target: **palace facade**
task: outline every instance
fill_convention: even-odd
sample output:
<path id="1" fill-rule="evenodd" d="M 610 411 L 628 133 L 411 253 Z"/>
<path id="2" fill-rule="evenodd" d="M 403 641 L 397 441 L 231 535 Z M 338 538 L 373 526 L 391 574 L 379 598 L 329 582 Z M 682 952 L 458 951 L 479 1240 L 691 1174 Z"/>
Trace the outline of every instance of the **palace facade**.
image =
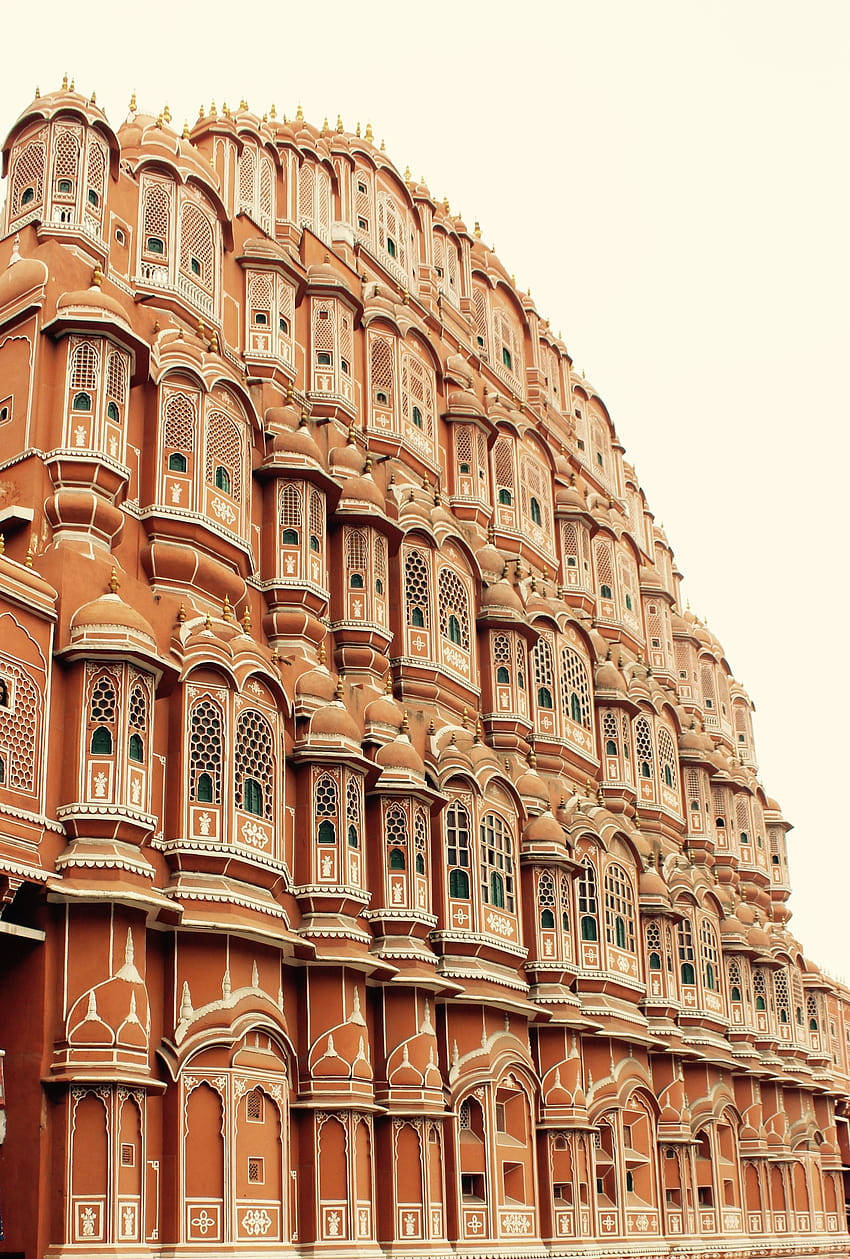
<path id="1" fill-rule="evenodd" d="M 5 1252 L 23 1255 L 528 1256 L 846 1256 L 850 992 L 809 962 L 789 928 L 786 820 L 758 779 L 749 700 L 710 629 L 679 603 L 680 574 L 602 400 L 492 250 L 364 133 L 212 107 L 182 134 L 134 107 L 117 133 L 96 104 L 67 85 L 26 108 L 3 144 L 6 196 L 0 254 L 0 1034 L 5 1066 L 0 1192 Z"/>

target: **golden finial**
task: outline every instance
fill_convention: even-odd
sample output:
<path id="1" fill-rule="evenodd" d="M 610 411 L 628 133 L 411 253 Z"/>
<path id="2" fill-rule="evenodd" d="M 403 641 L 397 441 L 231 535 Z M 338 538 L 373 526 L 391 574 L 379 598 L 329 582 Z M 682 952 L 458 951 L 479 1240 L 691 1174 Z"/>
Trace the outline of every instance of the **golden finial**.
<path id="1" fill-rule="evenodd" d="M 443 204 L 443 208 L 446 215 L 450 215 L 450 204 L 448 198 L 444 196 Z"/>
<path id="2" fill-rule="evenodd" d="M 528 758 L 527 758 L 529 767 L 533 770 L 536 769 L 537 761 L 536 754 L 533 745 L 529 748 Z"/>
<path id="3" fill-rule="evenodd" d="M 182 624 L 186 621 L 187 615 L 184 602 L 182 600 L 178 609 L 176 618 L 178 623 Z"/>
<path id="4" fill-rule="evenodd" d="M 400 731 L 403 734 L 409 734 L 409 713 L 405 708 L 403 715 Z"/>
<path id="5" fill-rule="evenodd" d="M 92 287 L 101 288 L 104 277 L 103 272 L 99 264 L 97 264 L 93 270 L 92 279 Z"/>
<path id="6" fill-rule="evenodd" d="M 112 568 L 108 586 L 110 593 L 117 594 L 120 588 L 120 584 L 116 567 L 114 565 Z"/>
<path id="7" fill-rule="evenodd" d="M 385 685 L 385 692 L 387 695 L 391 695 L 393 691 L 393 680 L 391 671 L 389 671 L 386 678 Z"/>
<path id="8" fill-rule="evenodd" d="M 365 139 L 371 143 L 374 139 L 372 126 L 370 122 L 367 122 L 365 134 Z"/>
<path id="9" fill-rule="evenodd" d="M 342 702 L 344 695 L 343 678 L 342 674 L 338 674 L 335 692 L 335 697 L 338 702 Z"/>
<path id="10" fill-rule="evenodd" d="M 201 120 L 205 119 L 205 109 L 202 103 L 198 112 L 198 119 Z"/>
<path id="11" fill-rule="evenodd" d="M 157 127 L 162 128 L 164 123 L 163 114 L 160 112 L 157 117 L 156 122 Z"/>
<path id="12" fill-rule="evenodd" d="M 230 110 L 226 102 L 227 101 L 223 101 L 222 108 L 222 112 L 225 117 L 230 117 Z"/>
<path id="13" fill-rule="evenodd" d="M 324 116 L 323 120 L 322 129 L 323 133 L 327 133 L 329 129 L 329 121 L 327 116 Z"/>
<path id="14" fill-rule="evenodd" d="M 501 577 L 502 575 L 502 579 L 506 579 L 508 575 L 508 563 L 506 558 L 503 562 L 503 567 Z"/>
<path id="15" fill-rule="evenodd" d="M 203 340 L 206 335 L 206 330 L 204 322 L 202 318 L 199 318 L 198 321 L 196 331 L 198 338 Z"/>
<path id="16" fill-rule="evenodd" d="M 70 91 L 73 92 L 75 91 L 75 81 L 72 77 L 70 84 Z"/>
<path id="17" fill-rule="evenodd" d="M 271 656 L 271 661 L 275 666 L 279 666 L 279 653 L 277 645 L 275 645 L 272 651 Z"/>
<path id="18" fill-rule="evenodd" d="M 231 606 L 227 594 L 225 594 L 223 602 L 222 615 L 223 619 L 228 623 L 231 619 Z"/>
<path id="19" fill-rule="evenodd" d="M 271 119 L 276 119 L 277 115 L 276 110 L 276 106 L 273 102 L 269 112 Z"/>
<path id="20" fill-rule="evenodd" d="M 371 475 L 372 465 L 373 461 L 371 452 L 367 452 L 366 458 L 364 464 L 363 474 L 367 476 Z"/>
<path id="21" fill-rule="evenodd" d="M 208 611 L 205 616 L 204 625 L 205 630 L 211 632 L 212 626 L 211 617 Z"/>
<path id="22" fill-rule="evenodd" d="M 318 655 L 320 664 L 324 666 L 326 664 L 327 654 L 326 645 L 323 639 L 319 646 Z"/>
<path id="23" fill-rule="evenodd" d="M 251 607 L 247 606 L 246 607 L 242 620 L 243 627 L 246 633 L 250 633 L 252 629 L 252 620 L 250 608 Z"/>
<path id="24" fill-rule="evenodd" d="M 480 716 L 476 718 L 475 729 L 475 733 L 474 740 L 477 745 L 481 742 L 482 732 L 482 725 Z"/>
<path id="25" fill-rule="evenodd" d="M 68 89 L 69 81 L 67 73 L 63 75 L 62 84 L 62 90 L 67 91 Z"/>
<path id="26" fill-rule="evenodd" d="M 404 178 L 406 182 L 410 182 L 411 178 L 411 171 L 409 165 L 406 165 L 404 173 Z"/>
<path id="27" fill-rule="evenodd" d="M 515 274 L 511 274 L 511 283 L 514 288 L 516 288 L 516 279 Z"/>
<path id="28" fill-rule="evenodd" d="M 336 129 L 337 133 L 342 133 L 344 130 L 343 121 L 340 114 L 337 114 Z"/>
<path id="29" fill-rule="evenodd" d="M 190 136 L 190 132 L 189 127 L 188 120 L 184 120 L 183 128 L 182 133 L 182 138 L 185 140 L 189 140 Z"/>
<path id="30" fill-rule="evenodd" d="M 40 90 L 38 86 L 36 86 L 35 90 L 34 99 L 40 99 Z"/>
<path id="31" fill-rule="evenodd" d="M 214 329 L 211 334 L 211 348 L 212 352 L 218 354 L 219 352 L 219 341 L 217 331 Z"/>
<path id="32" fill-rule="evenodd" d="M 467 725 L 468 719 L 468 711 L 466 707 L 464 707 L 462 713 L 462 726 L 465 731 L 468 727 Z"/>
<path id="33" fill-rule="evenodd" d="M 25 562 L 25 566 L 31 569 L 33 566 L 33 559 L 34 553 L 32 540 L 30 542 L 26 553 Z"/>
<path id="34" fill-rule="evenodd" d="M 381 153 L 386 151 L 384 138 L 382 138 L 380 142 L 380 149 Z"/>
<path id="35" fill-rule="evenodd" d="M 268 115 L 267 113 L 263 113 L 262 118 L 262 122 L 267 124 L 268 120 Z"/>
<path id="36" fill-rule="evenodd" d="M 210 115 L 213 119 L 217 117 L 217 109 L 214 99 L 210 105 Z"/>
<path id="37" fill-rule="evenodd" d="M 492 520 L 489 520 L 487 528 L 487 539 L 490 544 L 493 544 L 495 541 L 495 529 Z"/>
<path id="38" fill-rule="evenodd" d="M 5 539 L 4 535 L 0 532 L 0 555 L 3 555 L 5 552 Z"/>
<path id="39" fill-rule="evenodd" d="M 432 736 L 436 734 L 436 725 L 434 719 L 432 718 L 429 724 L 428 729 L 428 735 Z"/>
<path id="40" fill-rule="evenodd" d="M 248 110 L 248 105 L 247 101 L 244 97 L 241 98 L 239 108 L 246 111 Z"/>
<path id="41" fill-rule="evenodd" d="M 90 98 L 90 104 L 95 105 L 96 103 L 96 93 L 93 91 Z"/>
<path id="42" fill-rule="evenodd" d="M 295 120 L 300 122 L 304 120 L 304 116 L 301 104 L 299 103 L 296 111 Z"/>
<path id="43" fill-rule="evenodd" d="M 356 126 L 355 134 L 358 139 L 361 135 L 361 125 L 359 121 L 357 121 Z"/>

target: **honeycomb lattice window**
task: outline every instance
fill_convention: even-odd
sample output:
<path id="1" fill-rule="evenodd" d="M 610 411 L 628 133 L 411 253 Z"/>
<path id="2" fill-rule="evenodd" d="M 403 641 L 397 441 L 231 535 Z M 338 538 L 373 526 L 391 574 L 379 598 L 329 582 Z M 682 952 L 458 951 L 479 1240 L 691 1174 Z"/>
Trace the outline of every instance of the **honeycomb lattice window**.
<path id="1" fill-rule="evenodd" d="M 422 808 L 417 807 L 414 818 L 414 857 L 416 874 L 424 875 L 427 871 L 428 853 L 428 824 L 425 812 Z"/>
<path id="2" fill-rule="evenodd" d="M 91 691 L 89 715 L 90 723 L 94 725 L 107 724 L 115 724 L 117 708 L 117 697 L 114 681 L 109 675 L 101 674 L 95 681 Z"/>
<path id="3" fill-rule="evenodd" d="M 85 207 L 87 213 L 98 220 L 102 218 L 106 176 L 106 157 L 104 149 L 96 139 L 90 136 L 86 172 L 86 196 Z"/>
<path id="4" fill-rule="evenodd" d="M 659 924 L 655 921 L 650 921 L 645 928 L 645 936 L 646 946 L 648 951 L 660 952 L 661 948 L 661 934 Z"/>
<path id="5" fill-rule="evenodd" d="M 55 129 L 53 139 L 53 175 L 54 187 L 61 180 L 73 181 L 75 187 L 81 172 L 81 131 L 80 127 L 60 126 Z"/>
<path id="6" fill-rule="evenodd" d="M 5 753 L 5 767 L 4 784 L 7 788 L 32 793 L 36 791 L 36 735 L 42 710 L 42 698 L 33 680 L 20 664 L 4 657 L 2 665 L 4 679 L 7 685 L 12 682 L 14 701 L 13 707 L 0 707 L 0 745 Z"/>
<path id="7" fill-rule="evenodd" d="M 131 691 L 129 709 L 129 728 L 142 734 L 146 733 L 147 727 L 147 697 L 141 684 L 137 683 Z"/>
<path id="8" fill-rule="evenodd" d="M 122 352 L 117 350 L 111 350 L 107 360 L 106 391 L 109 398 L 114 401 L 123 409 L 126 402 L 128 374 L 128 360 Z"/>
<path id="9" fill-rule="evenodd" d="M 235 758 L 235 799 L 237 808 L 246 808 L 251 812 L 256 812 L 267 821 L 272 821 L 274 814 L 274 746 L 271 728 L 266 718 L 256 710 L 246 709 L 239 716 L 236 729 Z M 261 791 L 259 801 L 256 796 L 256 789 L 246 786 L 249 780 L 258 785 Z"/>
<path id="10" fill-rule="evenodd" d="M 648 721 L 645 717 L 641 716 L 636 719 L 634 727 L 635 739 L 635 748 L 640 776 L 649 779 L 653 778 L 654 748 L 651 729 Z"/>
<path id="11" fill-rule="evenodd" d="M 360 778 L 350 773 L 345 787 L 347 840 L 349 847 L 355 848 L 359 847 L 363 815 L 362 792 L 362 786 Z"/>
<path id="12" fill-rule="evenodd" d="M 790 1022 L 790 999 L 787 967 L 783 966 L 774 973 L 774 989 L 777 1014 L 780 1023 L 785 1024 Z"/>
<path id="13" fill-rule="evenodd" d="M 300 532 L 302 526 L 303 512 L 303 505 L 301 488 L 293 483 L 281 484 L 279 495 L 279 520 L 281 529 L 293 529 Z"/>
<path id="14" fill-rule="evenodd" d="M 190 714 L 189 731 L 189 794 L 192 801 L 216 804 L 221 804 L 221 782 L 223 755 L 224 714 L 220 704 L 208 698 L 204 698 L 193 704 Z"/>
<path id="15" fill-rule="evenodd" d="M 321 492 L 315 489 L 311 489 L 309 495 L 309 519 L 310 549 L 323 554 L 325 541 L 325 504 L 324 497 Z"/>
<path id="16" fill-rule="evenodd" d="M 451 569 L 443 566 L 438 575 L 438 599 L 441 635 L 468 653 L 470 647 L 470 629 L 469 598 L 467 590 L 459 576 Z"/>
<path id="17" fill-rule="evenodd" d="M 507 436 L 500 436 L 495 443 L 493 450 L 493 463 L 494 479 L 498 502 L 503 505 L 511 505 L 515 504 L 516 486 L 516 481 L 514 457 L 514 444 L 513 439 Z"/>
<path id="18" fill-rule="evenodd" d="M 404 561 L 405 597 L 406 620 L 408 625 L 429 628 L 431 619 L 430 604 L 430 575 L 428 561 L 419 549 L 409 549 L 406 553 Z"/>
<path id="19" fill-rule="evenodd" d="M 543 870 L 539 875 L 537 887 L 537 899 L 539 908 L 554 910 L 556 905 L 556 893 L 554 877 L 549 870 Z"/>
<path id="20" fill-rule="evenodd" d="M 318 818 L 337 818 L 339 805 L 339 792 L 335 780 L 328 774 L 322 774 L 316 781 L 314 794 L 315 802 L 315 813 Z"/>
<path id="21" fill-rule="evenodd" d="M 594 545 L 594 556 L 597 586 L 601 597 L 613 600 L 616 587 L 612 552 L 610 544 L 602 539 L 597 539 Z"/>

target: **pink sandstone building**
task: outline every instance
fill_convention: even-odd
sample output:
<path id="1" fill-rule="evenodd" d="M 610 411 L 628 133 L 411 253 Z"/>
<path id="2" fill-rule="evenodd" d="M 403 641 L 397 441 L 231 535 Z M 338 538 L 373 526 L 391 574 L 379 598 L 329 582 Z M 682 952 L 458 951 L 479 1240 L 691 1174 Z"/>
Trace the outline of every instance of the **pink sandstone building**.
<path id="1" fill-rule="evenodd" d="M 807 959 L 788 926 L 787 822 L 758 779 L 749 700 L 710 629 L 680 605 L 680 575 L 602 400 L 491 249 L 421 183 L 401 175 L 367 133 L 213 107 L 182 133 L 134 108 L 116 133 L 96 104 L 67 85 L 27 106 L 3 144 L 5 199 L 0 241 L 0 1045 L 5 1054 L 0 1185 L 4 1253 L 26 1256 L 266 1256 L 671 1257 L 846 1256 L 850 993 Z"/>

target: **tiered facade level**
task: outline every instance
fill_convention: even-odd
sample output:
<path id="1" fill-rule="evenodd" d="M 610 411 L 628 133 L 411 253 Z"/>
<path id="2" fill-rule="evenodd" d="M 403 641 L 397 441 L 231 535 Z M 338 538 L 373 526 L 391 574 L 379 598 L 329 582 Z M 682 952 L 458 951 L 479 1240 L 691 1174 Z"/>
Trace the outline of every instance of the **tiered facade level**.
<path id="1" fill-rule="evenodd" d="M 39 1259 L 45 1254 L 506 1255 L 844 1255 L 850 994 L 808 962 L 788 929 L 787 822 L 758 782 L 749 701 L 710 630 L 679 604 L 679 574 L 601 400 L 492 252 L 422 184 L 402 177 L 367 135 L 213 108 L 182 135 L 134 108 L 117 134 L 94 102 L 65 87 L 29 106 L 5 141 L 6 202 L 0 253 L 0 564 L 0 982 L 7 1118 L 0 1172 L 6 1250 Z"/>

